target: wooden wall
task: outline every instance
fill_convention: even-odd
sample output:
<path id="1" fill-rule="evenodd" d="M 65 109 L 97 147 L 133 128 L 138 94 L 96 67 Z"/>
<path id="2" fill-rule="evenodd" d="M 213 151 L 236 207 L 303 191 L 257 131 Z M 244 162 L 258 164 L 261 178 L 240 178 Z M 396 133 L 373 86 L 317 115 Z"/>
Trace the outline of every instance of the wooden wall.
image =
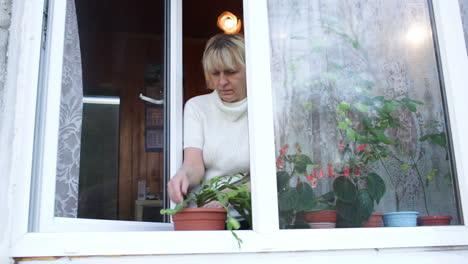
<path id="1" fill-rule="evenodd" d="M 145 145 L 145 102 L 139 99 L 139 93 L 146 94 L 144 80 L 145 64 L 150 63 L 162 63 L 162 55 L 161 38 L 148 35 L 122 35 L 123 41 L 126 45 L 124 55 L 124 64 L 122 68 L 123 72 L 117 71 L 113 72 L 113 81 L 116 81 L 115 85 L 121 85 L 120 90 L 121 105 L 120 142 L 120 165 L 119 188 L 119 219 L 124 220 L 133 220 L 134 214 L 134 202 L 137 198 L 138 185 L 138 181 L 142 180 L 146 180 L 146 186 L 150 187 L 151 193 L 162 192 L 163 184 L 163 152 L 146 152 Z"/>

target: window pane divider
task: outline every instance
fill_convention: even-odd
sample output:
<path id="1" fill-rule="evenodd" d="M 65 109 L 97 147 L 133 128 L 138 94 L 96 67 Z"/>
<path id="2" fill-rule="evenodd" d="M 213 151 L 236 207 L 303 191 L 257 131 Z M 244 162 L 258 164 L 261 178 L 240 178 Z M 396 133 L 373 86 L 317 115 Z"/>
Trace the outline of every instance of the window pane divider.
<path id="1" fill-rule="evenodd" d="M 251 165 L 250 165 L 252 192 L 253 228 L 255 232 L 267 234 L 273 233 L 279 230 L 275 159 L 273 116 L 270 61 L 270 50 L 267 0 L 246 1 L 244 3 L 246 59 L 247 89 L 248 95 L 249 137 Z"/>

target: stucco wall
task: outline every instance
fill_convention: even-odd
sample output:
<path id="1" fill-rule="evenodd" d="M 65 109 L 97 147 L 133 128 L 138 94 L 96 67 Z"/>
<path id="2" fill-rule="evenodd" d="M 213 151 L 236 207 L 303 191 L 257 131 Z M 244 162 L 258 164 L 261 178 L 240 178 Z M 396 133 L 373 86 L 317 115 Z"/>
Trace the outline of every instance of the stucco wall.
<path id="1" fill-rule="evenodd" d="M 6 91 L 5 86 L 7 63 L 7 51 L 10 25 L 11 21 L 11 14 L 12 0 L 0 0 L 0 143 L 2 143 L 6 140 L 5 129 L 7 120 L 6 115 Z M 8 229 L 10 226 L 5 218 L 0 226 L 0 262 L 7 263 L 8 257 L 7 259 L 9 243 Z M 8 192 L 4 191 L 7 188 L 2 188 L 0 194 L 0 211 L 5 217 L 9 215 L 9 209 L 10 211 Z M 0 161 L 0 186 L 4 187 L 9 185 L 9 178 L 5 168 L 6 162 Z M 2 147 L 2 152 L 7 149 Z"/>
<path id="2" fill-rule="evenodd" d="M 0 114 L 4 106 L 3 99 L 3 95 L 5 79 L 6 71 L 7 53 L 8 35 L 8 31 L 10 26 L 11 16 L 11 8 L 12 0 L 0 0 Z"/>

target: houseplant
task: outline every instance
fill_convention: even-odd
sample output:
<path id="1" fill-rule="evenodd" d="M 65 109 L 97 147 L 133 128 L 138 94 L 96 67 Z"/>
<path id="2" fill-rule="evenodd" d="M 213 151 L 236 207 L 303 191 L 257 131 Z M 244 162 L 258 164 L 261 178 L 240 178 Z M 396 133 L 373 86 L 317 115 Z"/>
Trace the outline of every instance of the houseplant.
<path id="1" fill-rule="evenodd" d="M 175 230 L 213 230 L 211 227 L 205 227 L 202 222 L 218 222 L 214 229 L 215 230 L 223 230 L 225 221 L 227 218 L 226 225 L 227 229 L 230 230 L 240 245 L 243 241 L 232 231 L 240 228 L 240 224 L 237 219 L 233 217 L 231 212 L 228 208 L 229 204 L 252 226 L 251 216 L 250 189 L 247 183 L 250 178 L 248 174 L 240 173 L 236 174 L 225 175 L 212 178 L 207 184 L 204 179 L 200 184 L 202 188 L 195 192 L 189 192 L 186 199 L 181 203 L 177 205 L 174 209 L 162 209 L 161 214 L 173 215 Z M 213 219 L 208 215 L 209 220 L 207 221 L 205 216 L 200 219 L 191 215 L 197 214 L 201 211 L 213 215 Z M 213 201 L 217 201 L 221 204 L 222 208 L 204 208 L 204 206 Z M 195 208 L 186 208 L 190 203 L 195 203 Z M 188 219 L 183 216 L 188 215 Z"/>
<path id="2" fill-rule="evenodd" d="M 303 228 L 314 227 L 313 224 L 308 225 L 307 221 L 312 221 L 313 216 L 308 215 L 307 212 L 325 211 L 330 215 L 330 210 L 335 211 L 335 196 L 332 190 L 323 194 L 318 196 L 314 191 L 320 182 L 327 182 L 327 178 L 323 170 L 314 165 L 309 156 L 303 153 L 299 145 L 296 143 L 294 154 L 288 154 L 288 144 L 282 147 L 276 162 L 277 168 L 278 197 L 280 228 Z M 335 222 L 336 220 L 336 211 L 335 213 Z"/>

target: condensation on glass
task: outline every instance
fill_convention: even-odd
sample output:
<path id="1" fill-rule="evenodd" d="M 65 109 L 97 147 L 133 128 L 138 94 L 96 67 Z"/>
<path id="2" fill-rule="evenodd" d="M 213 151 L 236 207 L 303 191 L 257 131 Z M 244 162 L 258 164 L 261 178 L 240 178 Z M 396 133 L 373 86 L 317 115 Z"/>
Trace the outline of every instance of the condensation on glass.
<path id="1" fill-rule="evenodd" d="M 420 216 L 435 215 L 447 215 L 452 217 L 451 225 L 461 224 L 459 207 L 457 201 L 456 175 L 451 155 L 449 127 L 432 33 L 430 11 L 427 1 L 418 0 L 372 1 L 351 0 L 347 1 L 332 0 L 299 1 L 268 0 L 269 12 L 273 85 L 279 208 L 281 228 L 308 228 L 310 225 L 301 212 L 328 209 L 338 209 L 337 227 L 361 227 L 372 212 L 416 211 Z"/>
<path id="2" fill-rule="evenodd" d="M 140 94 L 161 103 L 164 98 L 163 78 L 164 52 L 164 0 L 146 2 L 119 0 L 114 1 L 68 0 L 66 18 L 61 101 L 55 201 L 55 217 L 66 217 L 100 219 L 156 221 L 162 221 L 158 207 L 162 206 L 164 164 L 164 110 L 162 105 L 142 100 Z"/>

